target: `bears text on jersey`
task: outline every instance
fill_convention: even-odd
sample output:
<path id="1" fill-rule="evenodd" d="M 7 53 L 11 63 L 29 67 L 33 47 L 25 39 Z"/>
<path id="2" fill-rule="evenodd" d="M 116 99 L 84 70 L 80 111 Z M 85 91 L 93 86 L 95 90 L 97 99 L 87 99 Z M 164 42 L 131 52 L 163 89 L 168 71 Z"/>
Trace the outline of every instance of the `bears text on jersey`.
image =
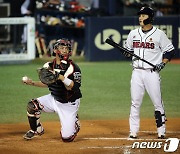
<path id="1" fill-rule="evenodd" d="M 137 41 L 133 41 L 133 48 L 141 48 L 154 49 L 155 45 L 154 43 L 144 42 Z"/>

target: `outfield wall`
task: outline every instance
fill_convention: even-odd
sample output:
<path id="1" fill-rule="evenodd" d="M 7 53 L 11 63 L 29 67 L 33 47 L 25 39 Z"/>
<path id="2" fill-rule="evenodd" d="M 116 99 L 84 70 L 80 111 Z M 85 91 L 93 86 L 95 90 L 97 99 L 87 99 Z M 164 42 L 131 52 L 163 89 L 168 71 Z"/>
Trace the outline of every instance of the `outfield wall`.
<path id="1" fill-rule="evenodd" d="M 134 29 L 138 27 L 138 18 L 134 16 L 135 17 L 89 17 L 86 19 L 85 40 L 85 56 L 86 60 L 91 61 L 106 61 L 119 60 L 123 60 L 125 59 L 119 51 L 111 46 L 105 43 L 106 38 L 111 37 L 113 38 L 113 40 L 121 45 L 124 43 L 130 31 L 130 30 Z M 172 40 L 174 46 L 175 46 L 176 50 L 176 54 L 175 58 L 180 58 L 180 16 L 167 16 L 165 17 L 156 17 L 154 23 L 154 25 L 164 31 L 167 35 L 170 40 Z"/>
<path id="2" fill-rule="evenodd" d="M 9 17 L 7 18 L 0 18 L 0 23 L 1 29 L 3 26 L 5 31 L 8 27 L 8 30 L 4 32 L 8 34 L 6 34 L 8 39 L 6 41 L 8 42 L 4 43 L 0 42 L 0 63 L 15 62 L 20 62 L 29 61 L 35 59 L 35 19 L 32 17 L 13 17 L 9 18 Z M 25 29 L 27 42 L 23 44 L 25 49 L 23 50 L 22 42 L 18 42 L 18 30 L 17 25 L 24 25 Z M 11 43 L 6 43 L 9 42 L 10 42 L 10 35 L 14 36 L 11 39 Z M 10 30 L 10 26 L 12 26 L 11 28 L 11 32 Z M 20 51 L 16 52 L 17 48 L 18 50 Z M 3 38 L 1 35 L 1 39 Z M 19 45 L 19 49 L 18 48 Z"/>

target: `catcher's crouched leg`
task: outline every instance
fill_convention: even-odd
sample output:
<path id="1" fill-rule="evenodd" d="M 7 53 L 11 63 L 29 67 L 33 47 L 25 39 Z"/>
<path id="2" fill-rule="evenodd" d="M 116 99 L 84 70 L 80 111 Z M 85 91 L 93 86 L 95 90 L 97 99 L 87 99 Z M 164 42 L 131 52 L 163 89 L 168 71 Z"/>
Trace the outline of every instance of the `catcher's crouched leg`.
<path id="1" fill-rule="evenodd" d="M 78 114 L 76 117 L 75 127 L 75 131 L 76 130 L 74 134 L 69 137 L 63 137 L 61 133 L 60 131 L 60 134 L 63 142 L 70 142 L 74 141 L 75 138 L 80 130 L 80 123 L 78 118 Z"/>
<path id="2" fill-rule="evenodd" d="M 36 132 L 38 135 L 42 135 L 44 132 L 44 130 L 40 122 L 40 116 L 42 108 L 39 103 L 38 100 L 34 99 L 32 99 L 29 103 L 28 101 L 27 110 L 27 114 L 29 122 L 30 127 L 32 131 Z"/>

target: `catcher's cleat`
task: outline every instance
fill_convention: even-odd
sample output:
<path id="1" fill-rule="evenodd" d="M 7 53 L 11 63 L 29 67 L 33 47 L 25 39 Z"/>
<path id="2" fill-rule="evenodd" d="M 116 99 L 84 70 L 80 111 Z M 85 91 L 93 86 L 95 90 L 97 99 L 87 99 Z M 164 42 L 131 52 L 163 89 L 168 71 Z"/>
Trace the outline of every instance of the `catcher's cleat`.
<path id="1" fill-rule="evenodd" d="M 136 139 L 137 138 L 137 134 L 135 133 L 130 133 L 129 138 Z"/>
<path id="2" fill-rule="evenodd" d="M 158 139 L 165 139 L 165 135 L 158 135 Z"/>
<path id="3" fill-rule="evenodd" d="M 29 140 L 30 140 L 35 137 L 40 136 L 44 134 L 44 128 L 40 133 L 36 131 L 30 130 L 23 136 L 24 139 Z"/>

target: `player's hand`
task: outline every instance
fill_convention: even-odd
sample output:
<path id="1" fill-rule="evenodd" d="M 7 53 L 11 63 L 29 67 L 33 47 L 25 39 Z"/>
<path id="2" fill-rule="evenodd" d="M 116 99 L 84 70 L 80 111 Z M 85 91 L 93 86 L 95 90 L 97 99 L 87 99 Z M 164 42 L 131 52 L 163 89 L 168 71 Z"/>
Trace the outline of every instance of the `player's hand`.
<path id="1" fill-rule="evenodd" d="M 154 68 L 153 67 L 153 71 L 155 71 L 159 72 L 165 67 L 166 63 L 162 62 L 160 64 L 156 64 Z"/>
<path id="2" fill-rule="evenodd" d="M 30 77 L 25 76 L 23 77 L 22 78 L 22 83 L 29 85 L 32 85 L 33 83 L 32 79 L 28 78 Z"/>

